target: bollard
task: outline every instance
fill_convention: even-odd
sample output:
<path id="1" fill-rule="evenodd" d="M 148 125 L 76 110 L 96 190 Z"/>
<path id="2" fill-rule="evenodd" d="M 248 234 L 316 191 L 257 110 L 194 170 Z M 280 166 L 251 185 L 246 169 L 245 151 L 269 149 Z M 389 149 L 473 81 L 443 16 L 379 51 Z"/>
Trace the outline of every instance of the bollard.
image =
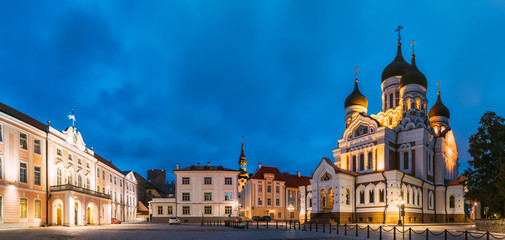
<path id="1" fill-rule="evenodd" d="M 298 221 L 298 230 L 302 229 L 301 228 L 301 223 L 302 222 Z"/>
<path id="2" fill-rule="evenodd" d="M 367 225 L 367 238 L 370 238 L 370 227 L 371 226 Z"/>
<path id="3" fill-rule="evenodd" d="M 396 240 L 396 227 L 393 227 L 393 240 Z"/>
<path id="4" fill-rule="evenodd" d="M 325 223 L 323 221 L 323 233 L 325 233 Z"/>
<path id="5" fill-rule="evenodd" d="M 287 224 L 287 220 L 285 220 L 285 228 L 286 230 L 288 225 Z"/>
<path id="6" fill-rule="evenodd" d="M 357 223 L 355 227 L 356 227 L 356 237 L 358 237 L 358 230 L 359 228 Z"/>
<path id="7" fill-rule="evenodd" d="M 413 239 L 411 237 L 411 235 L 412 229 L 409 227 L 409 240 Z"/>
<path id="8" fill-rule="evenodd" d="M 382 240 L 382 226 L 380 226 L 379 229 L 379 240 Z"/>
<path id="9" fill-rule="evenodd" d="M 257 230 L 259 227 L 259 221 L 257 221 Z"/>
<path id="10" fill-rule="evenodd" d="M 338 236 L 339 232 L 339 223 L 337 223 L 336 229 L 336 233 Z"/>
<path id="11" fill-rule="evenodd" d="M 312 231 L 312 222 L 310 220 L 309 225 L 310 231 Z"/>
<path id="12" fill-rule="evenodd" d="M 269 221 L 267 219 L 266 224 L 266 228 L 268 229 L 269 228 L 268 225 Z"/>
<path id="13" fill-rule="evenodd" d="M 444 231 L 444 240 L 447 240 L 447 231 L 448 233 L 447 229 L 445 230 Z"/>
<path id="14" fill-rule="evenodd" d="M 429 240 L 429 230 L 427 227 L 426 232 L 426 240 Z"/>
<path id="15" fill-rule="evenodd" d="M 468 240 L 468 232 L 469 231 L 465 230 L 465 240 Z"/>
<path id="16" fill-rule="evenodd" d="M 276 229 L 278 229 L 278 221 L 276 219 Z"/>
<path id="17" fill-rule="evenodd" d="M 489 239 L 490 234 L 488 230 L 486 233 L 486 239 L 489 240 L 490 238 Z"/>
<path id="18" fill-rule="evenodd" d="M 344 235 L 347 235 L 347 224 L 345 224 L 344 227 L 345 231 Z"/>
<path id="19" fill-rule="evenodd" d="M 329 232 L 331 235 L 331 229 L 332 231 L 331 225 L 331 221 L 329 224 Z"/>

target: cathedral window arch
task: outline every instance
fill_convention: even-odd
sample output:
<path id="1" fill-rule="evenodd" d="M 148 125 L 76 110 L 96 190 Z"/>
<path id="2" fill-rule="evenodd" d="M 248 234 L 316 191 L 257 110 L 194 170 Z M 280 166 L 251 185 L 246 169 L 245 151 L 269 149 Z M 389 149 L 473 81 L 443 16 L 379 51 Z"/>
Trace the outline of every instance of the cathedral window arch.
<path id="1" fill-rule="evenodd" d="M 429 209 L 433 209 L 434 203 L 434 198 L 433 193 L 431 190 L 429 193 Z"/>
<path id="2" fill-rule="evenodd" d="M 362 153 L 360 154 L 359 169 L 360 171 L 364 171 L 365 169 L 365 157 L 364 153 Z"/>
<path id="3" fill-rule="evenodd" d="M 411 199 L 412 191 L 410 187 L 409 187 L 407 191 L 407 195 L 406 200 L 407 204 L 410 204 L 411 203 Z"/>
<path id="4" fill-rule="evenodd" d="M 410 102 L 410 98 L 406 98 L 406 103 L 405 104 L 408 112 L 409 111 L 410 111 L 411 106 Z"/>
<path id="5" fill-rule="evenodd" d="M 379 188 L 378 191 L 379 195 L 378 200 L 379 203 L 384 203 L 385 201 L 385 192 L 384 188 Z"/>
<path id="6" fill-rule="evenodd" d="M 324 189 L 323 188 L 320 192 L 321 201 L 321 205 L 322 207 L 326 207 L 326 194 Z"/>
<path id="7" fill-rule="evenodd" d="M 357 167 L 356 163 L 357 159 L 355 158 L 357 158 L 355 154 L 353 157 L 353 162 L 352 169 L 353 171 L 357 171 L 356 165 Z"/>
<path id="8" fill-rule="evenodd" d="M 393 108 L 393 93 L 390 93 L 389 98 L 389 108 Z"/>
<path id="9" fill-rule="evenodd" d="M 421 206 L 421 201 L 420 201 L 422 194 L 422 193 L 421 189 L 418 189 L 417 192 L 418 192 L 417 197 L 417 205 L 420 206 Z"/>
<path id="10" fill-rule="evenodd" d="M 395 93 L 395 107 L 398 106 L 399 106 L 399 99 L 400 97 L 399 90 L 396 90 Z"/>
<path id="11" fill-rule="evenodd" d="M 373 170 L 374 169 L 373 162 L 373 152 L 371 151 L 369 152 L 368 153 L 368 168 L 369 170 Z"/>
<path id="12" fill-rule="evenodd" d="M 365 192 L 362 190 L 360 190 L 359 193 L 360 204 L 364 204 L 365 202 Z"/>
<path id="13" fill-rule="evenodd" d="M 369 196 L 369 200 L 368 198 L 369 203 L 374 203 L 375 201 L 375 193 L 374 189 L 370 189 L 368 192 Z"/>
<path id="14" fill-rule="evenodd" d="M 421 110 L 421 99 L 420 98 L 416 98 L 416 110 L 419 111 Z"/>
<path id="15" fill-rule="evenodd" d="M 449 208 L 455 208 L 455 198 L 452 194 L 449 198 Z"/>

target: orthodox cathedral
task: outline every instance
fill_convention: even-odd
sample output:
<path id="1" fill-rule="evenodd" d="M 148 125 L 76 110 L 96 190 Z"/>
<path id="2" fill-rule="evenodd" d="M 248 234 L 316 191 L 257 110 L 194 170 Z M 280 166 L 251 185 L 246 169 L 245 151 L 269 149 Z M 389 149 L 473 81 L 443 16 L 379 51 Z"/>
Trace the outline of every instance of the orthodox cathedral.
<path id="1" fill-rule="evenodd" d="M 315 219 L 345 223 L 357 222 L 372 223 L 399 223 L 464 222 L 465 218 L 463 179 L 458 172 L 458 152 L 450 122 L 450 112 L 442 102 L 439 90 L 436 101 L 428 111 L 428 80 L 416 65 L 414 48 L 410 65 L 403 57 L 400 32 L 398 39 L 396 58 L 383 70 L 381 78 L 382 102 L 382 111 L 376 114 L 368 114 L 368 99 L 360 92 L 356 76 L 353 91 L 344 102 L 345 114 L 344 123 L 346 127 L 336 149 L 332 150 L 334 159 L 323 158 L 313 173 L 310 185 L 301 187 L 302 201 L 302 208 L 300 219 Z"/>

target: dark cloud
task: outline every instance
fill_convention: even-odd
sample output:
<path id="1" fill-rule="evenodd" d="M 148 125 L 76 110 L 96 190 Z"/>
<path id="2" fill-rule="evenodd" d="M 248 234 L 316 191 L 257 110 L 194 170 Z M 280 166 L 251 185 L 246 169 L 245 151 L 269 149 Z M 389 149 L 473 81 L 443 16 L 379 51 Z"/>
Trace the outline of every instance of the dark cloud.
<path id="1" fill-rule="evenodd" d="M 500 42 L 505 32 L 500 26 L 505 8 L 499 3 L 474 3 L 458 6 L 428 3 L 424 6 L 398 5 L 385 2 L 345 4 L 333 1 L 311 3 L 298 1 L 252 2 L 217 1 L 207 2 L 185 1 L 163 1 L 144 3 L 133 1 L 89 1 L 49 4 L 38 1 L 0 2 L 0 77 L 4 83 L 0 97 L 1 101 L 42 121 L 49 119 L 56 128 L 63 129 L 69 125 L 66 115 L 72 108 L 76 108 L 77 124 L 87 144 L 122 169 L 132 169 L 142 173 L 151 168 L 174 169 L 176 162 L 185 165 L 208 162 L 237 168 L 241 136 L 246 135 L 246 151 L 250 171 L 254 171 L 258 163 L 280 167 L 281 171 L 301 172 L 308 176 L 323 156 L 331 157 L 344 128 L 344 99 L 352 91 L 355 66 L 359 66 L 360 88 L 370 101 L 369 114 L 380 111 L 380 75 L 382 70 L 394 57 L 396 44 L 395 25 L 404 24 L 404 55 L 408 60 L 410 53 L 407 43 L 414 38 L 418 43 L 416 52 L 418 64 L 429 80 L 429 97 L 434 103 L 436 82 L 442 80 L 443 101 L 449 108 L 463 166 L 470 157 L 467 152 L 467 138 L 476 130 L 479 117 L 485 110 L 493 110 L 505 116 L 505 106 L 501 96 L 503 74 L 500 65 L 505 48 Z"/>

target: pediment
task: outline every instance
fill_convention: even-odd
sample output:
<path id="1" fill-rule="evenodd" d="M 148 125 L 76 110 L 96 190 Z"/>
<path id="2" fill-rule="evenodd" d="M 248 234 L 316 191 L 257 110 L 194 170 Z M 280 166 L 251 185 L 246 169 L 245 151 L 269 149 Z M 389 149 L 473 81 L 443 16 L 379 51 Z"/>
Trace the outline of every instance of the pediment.
<path id="1" fill-rule="evenodd" d="M 378 127 L 378 125 L 377 121 L 367 116 L 365 116 L 359 115 L 357 119 L 351 123 L 348 127 L 344 132 L 343 137 L 344 140 L 351 140 L 363 137 L 364 136 L 370 135 L 375 133 Z"/>
<path id="2" fill-rule="evenodd" d="M 65 140 L 66 142 L 75 146 L 79 149 L 83 151 L 85 150 L 85 147 L 86 145 L 83 140 L 81 133 L 77 131 L 75 127 L 69 127 L 63 131 L 62 132 L 65 138 Z"/>

